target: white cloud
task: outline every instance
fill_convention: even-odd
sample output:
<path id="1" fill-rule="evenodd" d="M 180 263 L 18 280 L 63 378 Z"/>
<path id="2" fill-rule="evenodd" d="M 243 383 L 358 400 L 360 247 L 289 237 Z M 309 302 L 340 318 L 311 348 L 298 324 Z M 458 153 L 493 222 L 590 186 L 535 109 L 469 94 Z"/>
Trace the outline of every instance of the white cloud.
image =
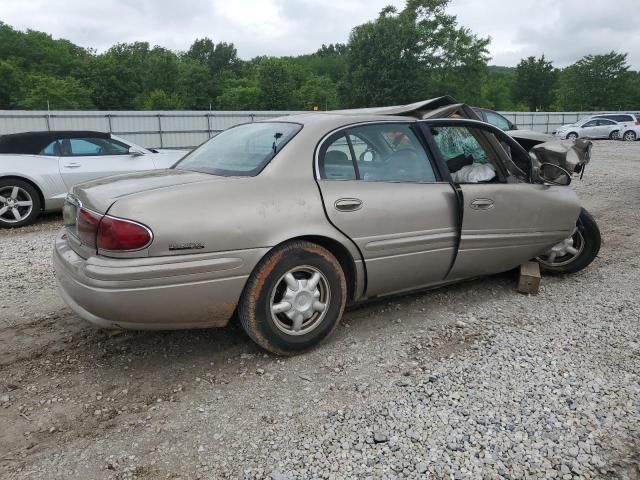
<path id="1" fill-rule="evenodd" d="M 176 50 L 186 50 L 194 39 L 208 36 L 214 40 L 234 43 L 244 59 L 259 55 L 293 55 L 313 52 L 324 43 L 346 42 L 352 27 L 375 18 L 384 5 L 393 4 L 402 9 L 405 0 L 106 0 L 98 2 L 83 0 L 0 0 L 0 20 L 19 29 L 29 28 L 44 31 L 58 38 L 67 38 L 75 43 L 101 51 L 118 42 L 146 41 Z M 523 56 L 544 54 L 559 66 L 566 66 L 588 53 L 602 53 L 614 50 L 629 52 L 629 62 L 636 69 L 640 69 L 640 10 L 637 0 L 562 0 L 452 0 L 450 12 L 456 14 L 460 23 L 480 35 L 493 37 L 490 49 L 495 65 L 515 65 Z"/>

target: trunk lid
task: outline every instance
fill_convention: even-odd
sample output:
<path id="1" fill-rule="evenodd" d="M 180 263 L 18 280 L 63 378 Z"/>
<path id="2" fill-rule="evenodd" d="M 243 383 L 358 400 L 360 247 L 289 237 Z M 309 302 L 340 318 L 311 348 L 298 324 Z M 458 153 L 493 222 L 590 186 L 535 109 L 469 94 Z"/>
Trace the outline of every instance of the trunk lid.
<path id="1" fill-rule="evenodd" d="M 135 193 L 165 188 L 173 186 L 211 180 L 212 176 L 207 174 L 180 170 L 168 169 L 153 171 L 141 172 L 107 177 L 77 185 L 71 191 L 71 195 L 77 199 L 82 207 L 102 214 L 106 213 L 110 206 L 119 199 Z"/>

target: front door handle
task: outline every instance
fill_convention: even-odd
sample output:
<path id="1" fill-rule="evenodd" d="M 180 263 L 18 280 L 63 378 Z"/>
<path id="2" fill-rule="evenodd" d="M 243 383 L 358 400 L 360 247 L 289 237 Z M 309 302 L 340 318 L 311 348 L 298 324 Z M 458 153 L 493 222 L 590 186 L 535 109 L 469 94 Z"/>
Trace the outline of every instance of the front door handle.
<path id="1" fill-rule="evenodd" d="M 73 162 L 72 163 L 64 164 L 64 167 L 69 168 L 77 168 L 81 166 L 81 164 Z"/>
<path id="2" fill-rule="evenodd" d="M 349 212 L 358 210 L 362 207 L 363 203 L 360 199 L 352 198 L 343 198 L 337 200 L 334 204 L 334 206 L 337 210 L 345 212 Z"/>
<path id="3" fill-rule="evenodd" d="M 478 210 L 486 210 L 491 208 L 494 206 L 494 202 L 492 199 L 484 198 L 476 198 L 471 204 L 471 208 Z"/>

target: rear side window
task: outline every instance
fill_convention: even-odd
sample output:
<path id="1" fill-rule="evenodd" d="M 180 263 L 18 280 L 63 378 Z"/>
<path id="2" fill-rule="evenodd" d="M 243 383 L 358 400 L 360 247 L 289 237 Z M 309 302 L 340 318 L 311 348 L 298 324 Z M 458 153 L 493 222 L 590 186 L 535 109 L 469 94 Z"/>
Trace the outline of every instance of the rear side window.
<path id="1" fill-rule="evenodd" d="M 606 115 L 601 115 L 596 118 L 602 118 L 611 120 L 617 122 L 624 122 L 635 121 L 633 115 L 625 114 L 610 114 Z"/>
<path id="2" fill-rule="evenodd" d="M 332 136 L 326 141 L 319 154 L 319 171 L 321 179 L 336 180 L 358 180 L 376 182 L 398 182 L 425 183 L 437 181 L 431 160 L 409 124 L 395 123 L 379 124 L 353 127 Z"/>
<path id="3" fill-rule="evenodd" d="M 487 122 L 491 124 L 504 131 L 511 130 L 511 126 L 507 119 L 496 113 L 488 111 L 485 112 Z"/>
<path id="4" fill-rule="evenodd" d="M 57 140 L 50 143 L 44 148 L 40 151 L 40 154 L 43 155 L 58 156 L 61 154 L 60 151 L 60 145 L 58 140 Z"/>
<path id="5" fill-rule="evenodd" d="M 177 169 L 195 171 L 216 175 L 227 176 L 256 176 L 285 146 L 302 128 L 300 124 L 281 122 L 257 122 L 236 126 L 224 131 L 194 150 L 173 167 Z"/>

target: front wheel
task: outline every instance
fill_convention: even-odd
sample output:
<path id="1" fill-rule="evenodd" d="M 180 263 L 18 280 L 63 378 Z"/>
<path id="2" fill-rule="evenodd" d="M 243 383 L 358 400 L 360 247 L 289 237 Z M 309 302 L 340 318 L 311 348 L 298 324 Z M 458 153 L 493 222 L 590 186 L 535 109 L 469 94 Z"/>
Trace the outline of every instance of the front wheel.
<path id="1" fill-rule="evenodd" d="M 567 135 L 566 139 L 575 141 L 576 140 L 579 138 L 578 134 L 574 132 L 572 132 Z"/>
<path id="2" fill-rule="evenodd" d="M 635 132 L 630 130 L 624 133 L 623 138 L 624 141 L 636 141 L 637 137 L 636 133 Z"/>
<path id="3" fill-rule="evenodd" d="M 601 243 L 601 236 L 599 228 L 595 220 L 588 211 L 582 208 L 576 226 L 576 230 L 572 236 L 560 243 L 556 245 L 546 254 L 537 258 L 541 268 L 544 272 L 552 274 L 568 274 L 575 273 L 587 267 L 596 257 L 600 249 Z"/>
<path id="4" fill-rule="evenodd" d="M 252 340 L 265 349 L 278 355 L 290 355 L 301 353 L 314 347 L 330 334 L 338 324 L 345 307 L 347 292 L 345 275 L 337 259 L 329 251 L 318 245 L 304 241 L 291 241 L 277 247 L 266 255 L 257 266 L 249 279 L 239 302 L 238 313 L 243 328 Z"/>

